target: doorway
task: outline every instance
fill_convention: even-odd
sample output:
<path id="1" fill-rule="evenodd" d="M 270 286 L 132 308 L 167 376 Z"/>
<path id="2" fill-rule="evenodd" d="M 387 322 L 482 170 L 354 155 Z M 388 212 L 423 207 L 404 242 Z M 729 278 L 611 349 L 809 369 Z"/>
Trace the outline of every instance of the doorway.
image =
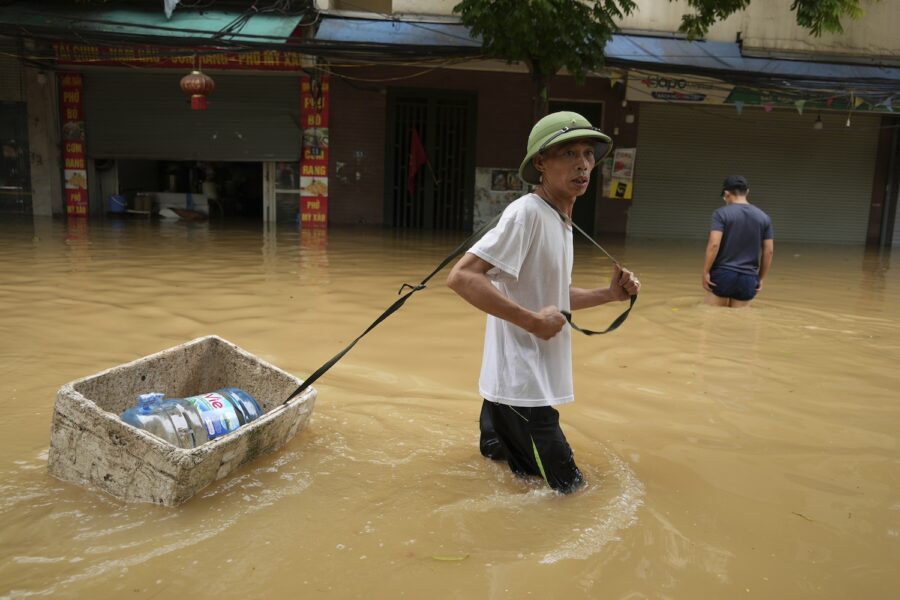
<path id="1" fill-rule="evenodd" d="M 99 193 L 112 212 L 152 217 L 168 214 L 164 210 L 199 213 L 198 217 L 224 218 L 230 220 L 258 221 L 262 218 L 263 198 L 262 163 L 254 162 L 184 160 L 147 160 L 123 158 L 95 159 Z M 113 193 L 124 210 L 113 210 L 115 202 L 107 197 Z"/>
<path id="2" fill-rule="evenodd" d="M 443 90 L 395 90 L 389 92 L 385 162 L 388 175 L 385 179 L 384 222 L 394 228 L 460 230 L 471 230 L 474 198 L 476 95 L 469 93 L 456 93 Z"/>

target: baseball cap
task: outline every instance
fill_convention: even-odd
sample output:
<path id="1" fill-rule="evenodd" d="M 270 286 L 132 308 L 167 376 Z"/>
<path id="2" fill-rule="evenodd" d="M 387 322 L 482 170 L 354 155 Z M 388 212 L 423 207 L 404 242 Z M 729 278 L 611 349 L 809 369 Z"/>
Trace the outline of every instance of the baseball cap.
<path id="1" fill-rule="evenodd" d="M 742 191 L 746 191 L 749 187 L 749 186 L 745 177 L 737 175 L 731 175 L 725 179 L 722 185 L 723 194 L 726 191 L 732 191 L 736 189 Z"/>
<path id="2" fill-rule="evenodd" d="M 577 139 L 590 138 L 597 142 L 597 148 L 595 152 L 595 160 L 599 161 L 610 153 L 613 145 L 611 139 L 598 128 L 594 127 L 587 119 L 578 113 L 567 111 L 560 111 L 548 115 L 539 120 L 532 129 L 528 139 L 527 148 L 527 153 L 519 168 L 519 175 L 522 180 L 531 185 L 538 185 L 540 181 L 540 174 L 535 168 L 532 162 L 534 156 L 557 144 L 571 141 Z"/>

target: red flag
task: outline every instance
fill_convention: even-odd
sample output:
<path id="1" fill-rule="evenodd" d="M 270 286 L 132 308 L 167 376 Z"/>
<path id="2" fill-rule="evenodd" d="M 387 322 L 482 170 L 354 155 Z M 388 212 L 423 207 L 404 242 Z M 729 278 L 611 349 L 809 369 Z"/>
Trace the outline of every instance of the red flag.
<path id="1" fill-rule="evenodd" d="M 417 131 L 414 127 L 411 131 L 410 148 L 410 152 L 408 168 L 407 189 L 410 195 L 413 196 L 415 191 L 415 177 L 420 167 L 424 164 L 428 164 L 428 158 Z"/>

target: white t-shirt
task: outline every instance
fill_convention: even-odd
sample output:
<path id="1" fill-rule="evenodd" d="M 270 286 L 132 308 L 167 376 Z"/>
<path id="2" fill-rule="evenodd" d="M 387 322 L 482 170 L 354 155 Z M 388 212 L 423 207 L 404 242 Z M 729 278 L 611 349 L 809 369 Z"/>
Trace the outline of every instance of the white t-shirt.
<path id="1" fill-rule="evenodd" d="M 561 310 L 570 310 L 569 294 L 573 261 L 573 243 L 571 226 L 564 223 L 559 213 L 536 194 L 526 194 L 509 205 L 504 211 L 499 223 L 483 237 L 468 251 L 495 266 L 486 273 L 493 284 L 503 295 L 525 308 L 536 312 L 549 305 L 555 305 Z M 555 337 L 545 341 L 507 321 L 488 315 L 487 320 L 482 367 L 479 385 L 481 395 L 487 400 L 514 406 L 530 407 L 562 404 L 574 400 L 572 375 L 571 330 L 567 325 Z"/>

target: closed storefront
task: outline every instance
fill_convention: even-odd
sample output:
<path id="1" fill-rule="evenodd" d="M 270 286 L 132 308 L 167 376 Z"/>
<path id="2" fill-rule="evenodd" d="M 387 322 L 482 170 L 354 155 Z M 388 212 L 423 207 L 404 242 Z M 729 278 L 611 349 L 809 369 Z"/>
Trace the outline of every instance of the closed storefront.
<path id="1" fill-rule="evenodd" d="M 84 110 L 87 153 L 93 168 L 92 205 L 106 211 L 147 209 L 144 199 L 153 198 L 156 208 L 195 209 L 213 216 L 262 217 L 264 197 L 266 165 L 287 164 L 297 187 L 303 133 L 300 127 L 300 77 L 294 73 L 284 75 L 210 72 L 216 88 L 207 98 L 207 110 L 192 110 L 189 97 L 178 86 L 184 71 L 149 72 L 101 69 L 84 71 Z M 282 218 L 295 218 L 299 193 L 283 200 L 290 203 Z M 108 198 L 112 193 L 120 197 L 118 202 Z"/>
<path id="2" fill-rule="evenodd" d="M 865 243 L 881 117 L 854 113 L 848 128 L 846 113 L 828 112 L 799 114 L 795 111 L 746 109 L 739 116 L 734 107 L 688 106 L 659 103 L 642 103 L 638 138 L 633 201 L 628 220 L 629 236 L 672 238 L 706 238 L 712 210 L 722 205 L 720 183 L 729 173 L 746 175 L 751 187 L 751 200 L 771 215 L 778 240 L 860 244 Z M 812 126 L 819 116 L 824 124 L 819 130 Z"/>
<path id="3" fill-rule="evenodd" d="M 208 97 L 208 110 L 192 110 L 188 96 L 178 86 L 184 72 L 140 73 L 106 70 L 85 73 L 85 109 L 89 151 L 92 156 L 170 160 L 215 160 L 220 161 L 299 160 L 302 135 L 299 127 L 300 91 L 298 76 L 241 75 L 212 73 L 216 90 Z"/>

